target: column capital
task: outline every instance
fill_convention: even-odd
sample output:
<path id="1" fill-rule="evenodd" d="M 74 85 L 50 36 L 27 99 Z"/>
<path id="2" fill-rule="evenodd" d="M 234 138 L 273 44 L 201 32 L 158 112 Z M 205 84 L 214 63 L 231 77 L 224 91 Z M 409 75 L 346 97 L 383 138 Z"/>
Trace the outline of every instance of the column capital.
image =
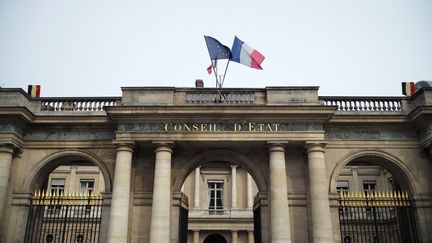
<path id="1" fill-rule="evenodd" d="M 235 169 L 236 168 L 239 166 L 235 164 L 231 164 L 230 167 Z"/>
<path id="2" fill-rule="evenodd" d="M 308 153 L 313 152 L 324 152 L 324 147 L 325 147 L 327 143 L 323 141 L 307 141 L 305 142 L 305 146 L 306 148 Z"/>
<path id="3" fill-rule="evenodd" d="M 135 142 L 133 141 L 113 141 L 113 143 L 116 147 L 117 151 L 126 151 L 133 152 L 133 149 L 135 145 Z"/>
<path id="4" fill-rule="evenodd" d="M 285 152 L 285 149 L 286 145 L 290 142 L 286 141 L 267 141 L 267 147 L 268 147 L 270 152 L 280 151 L 281 152 Z"/>
<path id="5" fill-rule="evenodd" d="M 13 157 L 17 156 L 19 158 L 23 151 L 23 149 L 22 147 L 17 145 L 14 143 L 0 143 L 0 152 L 8 153 L 12 155 Z"/>
<path id="6" fill-rule="evenodd" d="M 151 142 L 156 146 L 155 152 L 160 152 L 164 151 L 167 152 L 172 153 L 173 151 L 174 142 L 170 141 L 155 141 Z"/>

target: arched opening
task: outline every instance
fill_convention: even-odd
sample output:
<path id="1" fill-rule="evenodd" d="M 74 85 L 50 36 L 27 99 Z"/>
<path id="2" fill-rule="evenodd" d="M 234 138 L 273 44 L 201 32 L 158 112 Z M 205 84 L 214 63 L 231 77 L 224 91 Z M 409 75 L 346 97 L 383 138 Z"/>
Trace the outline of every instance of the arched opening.
<path id="1" fill-rule="evenodd" d="M 208 236 L 207 236 L 204 241 L 204 243 L 227 243 L 227 242 L 224 237 L 218 234 L 212 234 Z"/>
<path id="2" fill-rule="evenodd" d="M 98 241 L 100 233 L 100 229 L 102 218 L 102 198 L 100 193 L 105 191 L 110 188 L 108 175 L 107 171 L 101 162 L 97 157 L 88 153 L 80 151 L 69 151 L 67 152 L 54 154 L 41 161 L 33 176 L 28 179 L 29 186 L 30 190 L 34 192 L 29 209 L 24 242 L 54 241 L 65 242 L 73 242 Z"/>
<path id="3" fill-rule="evenodd" d="M 337 191 L 339 195 L 339 219 L 342 242 L 417 242 L 417 236 L 412 197 L 412 191 L 413 185 L 408 178 L 410 177 L 397 163 L 383 156 L 366 154 L 367 155 L 360 155 L 350 158 L 339 170 L 335 178 L 333 190 Z"/>
<path id="4" fill-rule="evenodd" d="M 187 174 L 181 186 L 181 190 L 189 199 L 188 217 L 187 221 L 188 229 L 188 239 L 194 238 L 194 234 L 199 234 L 199 238 L 203 240 L 203 235 L 226 235 L 231 238 L 231 229 L 239 229 L 234 233 L 240 241 L 245 242 L 253 237 L 254 231 L 254 199 L 260 189 L 259 183 L 256 182 L 251 174 L 256 172 L 250 170 L 248 165 L 243 158 L 232 152 L 224 150 L 223 152 L 219 151 L 212 151 L 213 153 L 205 153 L 206 157 L 198 156 Z M 258 239 L 254 242 L 260 242 Z M 258 230 L 262 230 L 259 226 Z M 266 186 L 261 185 L 261 188 Z"/>

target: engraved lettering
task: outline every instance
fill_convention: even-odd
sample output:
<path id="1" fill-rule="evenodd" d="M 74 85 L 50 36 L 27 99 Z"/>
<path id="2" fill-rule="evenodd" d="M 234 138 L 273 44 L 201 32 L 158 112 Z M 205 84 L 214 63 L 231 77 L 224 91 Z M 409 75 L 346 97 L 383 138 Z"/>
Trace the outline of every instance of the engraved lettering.
<path id="1" fill-rule="evenodd" d="M 207 124 L 200 124 L 200 129 L 201 127 L 200 131 L 207 131 Z"/>
<path id="2" fill-rule="evenodd" d="M 166 123 L 164 127 L 165 128 L 165 132 L 166 130 L 167 132 L 171 130 L 172 128 L 172 123 Z"/>
<path id="3" fill-rule="evenodd" d="M 174 131 L 180 132 L 181 130 L 182 132 L 181 125 L 182 124 L 175 124 L 174 127 Z"/>
<path id="4" fill-rule="evenodd" d="M 250 121 L 249 126 L 249 131 L 251 132 L 255 132 L 256 131 L 255 127 L 255 123 L 251 123 Z"/>
<path id="5" fill-rule="evenodd" d="M 191 131 L 191 128 L 187 125 L 189 124 L 184 124 L 184 130 L 187 131 Z"/>
<path id="6" fill-rule="evenodd" d="M 192 125 L 193 131 L 199 131 L 199 129 L 198 124 L 194 124 Z"/>

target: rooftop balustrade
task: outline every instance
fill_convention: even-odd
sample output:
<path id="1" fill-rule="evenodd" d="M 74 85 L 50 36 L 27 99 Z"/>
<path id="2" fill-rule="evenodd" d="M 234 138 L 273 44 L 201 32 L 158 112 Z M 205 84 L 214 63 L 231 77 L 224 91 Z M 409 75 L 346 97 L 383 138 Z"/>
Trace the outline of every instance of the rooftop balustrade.
<path id="1" fill-rule="evenodd" d="M 52 98 L 49 97 L 45 98 L 41 98 L 41 111 L 76 111 L 83 112 L 102 111 L 103 107 L 110 106 L 118 106 L 121 101 L 121 97 L 66 97 Z"/>
<path id="2" fill-rule="evenodd" d="M 323 96 L 319 98 L 324 106 L 337 106 L 337 111 L 345 111 L 368 112 L 381 112 L 402 111 L 403 109 L 402 101 L 407 98 L 399 97 L 357 97 L 359 96 L 351 97 L 341 97 Z"/>
<path id="3" fill-rule="evenodd" d="M 21 89 L 1 89 L 0 103 L 4 106 L 25 106 L 32 111 L 57 112 L 94 112 L 103 111 L 104 107 L 115 106 L 236 106 L 328 106 L 337 107 L 337 113 L 361 114 L 406 113 L 411 111 L 418 106 L 429 105 L 432 101 L 432 88 L 422 88 L 412 97 L 401 97 L 333 96 L 318 96 L 318 87 L 268 87 L 264 89 L 230 88 L 219 89 L 211 88 L 185 88 L 163 87 L 127 87 L 122 89 L 123 93 L 121 97 L 49 97 L 31 98 Z"/>

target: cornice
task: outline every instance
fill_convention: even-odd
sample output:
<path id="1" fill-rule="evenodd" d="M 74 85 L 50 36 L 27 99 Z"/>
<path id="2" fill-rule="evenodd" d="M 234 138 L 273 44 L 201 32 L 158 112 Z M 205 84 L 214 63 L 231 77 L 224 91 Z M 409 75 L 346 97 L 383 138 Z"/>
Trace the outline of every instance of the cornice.
<path id="1" fill-rule="evenodd" d="M 393 123 L 397 124 L 398 123 L 403 124 L 410 123 L 410 119 L 404 114 L 397 114 L 389 112 L 390 113 L 372 114 L 363 114 L 359 113 L 353 114 L 345 114 L 337 113 L 329 120 L 327 124 L 338 124 L 336 125 L 345 124 L 350 124 L 361 123 L 366 124 Z"/>
<path id="2" fill-rule="evenodd" d="M 327 144 L 326 145 L 326 149 L 347 149 L 354 148 L 352 149 L 368 148 L 379 148 L 400 149 L 418 149 L 420 146 L 418 141 L 416 140 L 390 141 L 392 140 L 369 140 L 365 141 L 353 140 L 325 140 Z"/>
<path id="3" fill-rule="evenodd" d="M 416 107 L 413 111 L 410 112 L 408 116 L 410 120 L 417 122 L 418 120 L 423 118 L 426 117 L 432 117 L 432 106 L 418 106 L 420 107 Z"/>
<path id="4" fill-rule="evenodd" d="M 336 109 L 335 107 L 324 107 L 319 105 L 301 106 L 286 106 L 282 105 L 264 106 L 254 106 L 246 105 L 240 106 L 236 105 L 231 106 L 227 105 L 214 105 L 210 106 L 129 106 L 107 107 L 106 112 L 111 119 L 115 121 L 122 121 L 126 120 L 155 121 L 162 119 L 179 119 L 186 120 L 191 119 L 221 121 L 233 119 L 251 119 L 271 121 L 272 120 L 314 120 L 323 122 L 329 120 L 333 115 Z"/>
<path id="5" fill-rule="evenodd" d="M 296 141 L 313 140 L 324 140 L 324 131 L 291 131 L 287 132 L 258 132 L 254 133 L 246 132 L 207 132 L 193 133 L 171 132 L 167 133 L 161 132 L 116 132 L 116 141 L 120 142 L 123 141 L 158 141 L 162 142 L 189 141 L 261 141 L 266 142 L 270 140 L 274 142 Z"/>
<path id="6" fill-rule="evenodd" d="M 37 141 L 26 141 L 22 144 L 25 148 L 34 149 L 42 149 L 53 148 L 60 149 L 58 148 L 65 149 L 76 149 L 81 148 L 90 149 L 88 148 L 95 149 L 115 149 L 115 145 L 112 142 L 112 140 L 108 140 L 86 141 L 79 140 L 71 141 L 72 140 L 64 141 L 52 141 L 41 140 Z"/>
<path id="7" fill-rule="evenodd" d="M 13 118 L 18 119 L 23 122 L 25 123 L 29 123 L 33 121 L 35 118 L 35 116 L 30 110 L 23 106 L 17 106 L 15 107 L 0 107 L 0 117 L 2 117 L 2 119 Z"/>

